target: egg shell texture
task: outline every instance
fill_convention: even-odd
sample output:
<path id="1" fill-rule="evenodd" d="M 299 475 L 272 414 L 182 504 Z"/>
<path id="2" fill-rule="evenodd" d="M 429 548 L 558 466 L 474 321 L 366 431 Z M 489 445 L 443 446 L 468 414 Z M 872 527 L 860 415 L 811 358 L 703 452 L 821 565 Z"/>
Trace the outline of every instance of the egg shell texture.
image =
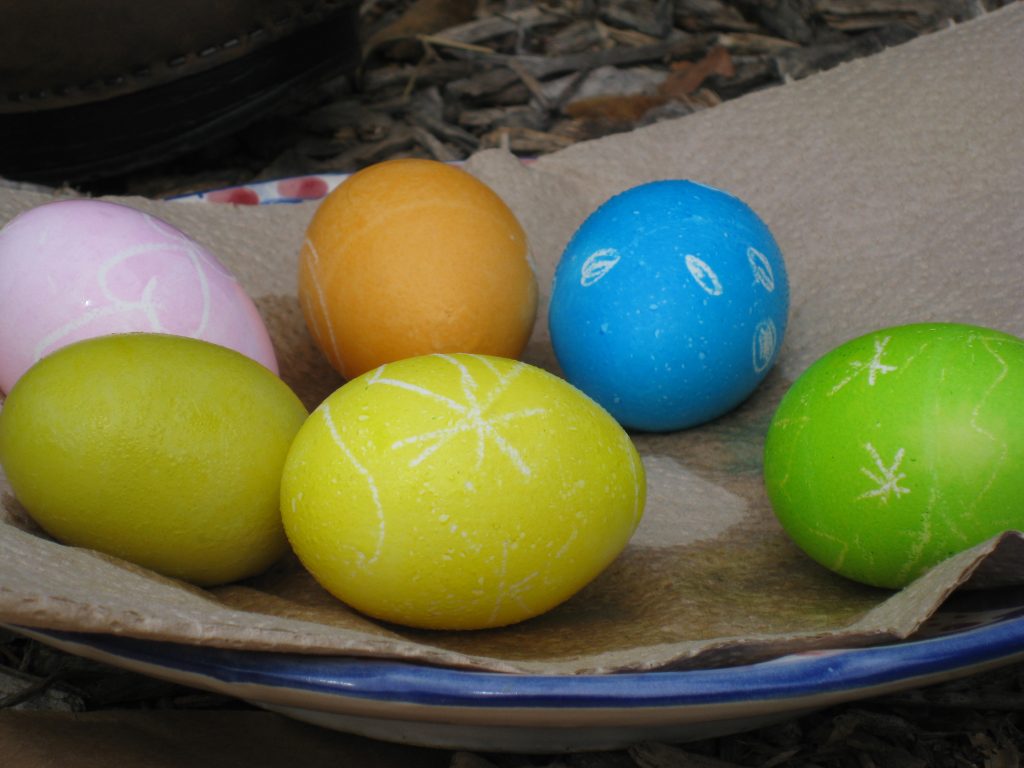
<path id="1" fill-rule="evenodd" d="M 336 370 L 349 379 L 387 362 L 434 352 L 473 352 L 518 358 L 531 333 L 537 310 L 537 283 L 529 261 L 526 235 L 514 214 L 491 189 L 462 169 L 434 161 L 405 159 L 376 164 L 349 177 L 322 201 L 310 223 L 300 255 L 299 298 L 312 337 Z"/>
<path id="2" fill-rule="evenodd" d="M 235 580 L 260 572 L 288 550 L 279 513 L 280 473 L 291 441 L 308 414 L 299 400 L 279 378 L 251 359 L 225 347 L 185 337 L 143 333 L 102 336 L 69 345 L 44 358 L 18 381 L 0 411 L 0 461 L 18 500 L 45 530 L 62 542 L 106 552 L 171 576 L 206 585 Z"/>
<path id="3" fill-rule="evenodd" d="M 765 483 L 776 515 L 793 540 L 819 563 L 847 577 L 879 587 L 902 588 L 940 561 L 1006 530 L 1024 529 L 1024 340 L 982 327 L 954 324 L 916 324 L 879 330 L 845 343 L 810 365 L 784 396 L 770 425 L 765 448 Z"/>
<path id="4" fill-rule="evenodd" d="M 654 431 L 670 431 L 706 422 L 734 408 L 756 388 L 775 362 L 785 334 L 789 302 L 788 279 L 782 255 L 767 226 L 744 202 L 724 192 L 691 181 L 669 180 L 639 185 L 611 198 L 591 214 L 574 234 L 557 265 L 550 306 L 549 325 L 556 356 L 567 378 L 609 410 L 626 427 Z"/>
<path id="5" fill-rule="evenodd" d="M 537 615 L 566 600 L 603 570 L 624 547 L 641 518 L 646 492 L 643 466 L 629 437 L 603 409 L 562 380 L 537 368 L 504 358 L 459 354 L 418 357 L 386 365 L 347 383 L 316 409 L 293 443 L 282 479 L 282 515 L 292 546 L 311 573 L 335 596 L 369 615 L 397 623 L 429 628 L 470 629 L 505 625 Z"/>
<path id="6" fill-rule="evenodd" d="M 123 205 L 97 200 L 66 200 L 41 205 L 14 218 L 0 232 L 0 389 L 8 393 L 20 376 L 33 364 L 58 348 L 85 338 L 121 332 L 154 332 L 194 337 L 235 349 L 278 373 L 274 349 L 257 308 L 241 286 L 210 252 L 161 219 Z"/>

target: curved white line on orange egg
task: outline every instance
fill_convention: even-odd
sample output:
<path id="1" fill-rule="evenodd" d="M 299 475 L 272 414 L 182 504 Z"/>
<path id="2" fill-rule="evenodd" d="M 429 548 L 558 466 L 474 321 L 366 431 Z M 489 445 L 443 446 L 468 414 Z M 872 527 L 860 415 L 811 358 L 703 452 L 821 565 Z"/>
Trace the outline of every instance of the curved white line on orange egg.
<path id="1" fill-rule="evenodd" d="M 304 242 L 305 246 L 309 248 L 312 258 L 312 267 L 309 272 L 316 295 L 320 310 L 320 315 L 323 319 L 323 323 L 326 327 L 329 344 L 334 359 L 339 367 L 343 366 L 341 355 L 330 317 L 329 307 L 319 278 L 320 266 L 320 256 L 311 239 L 307 237 Z M 322 345 L 323 339 L 323 333 L 318 322 L 314 331 Z"/>

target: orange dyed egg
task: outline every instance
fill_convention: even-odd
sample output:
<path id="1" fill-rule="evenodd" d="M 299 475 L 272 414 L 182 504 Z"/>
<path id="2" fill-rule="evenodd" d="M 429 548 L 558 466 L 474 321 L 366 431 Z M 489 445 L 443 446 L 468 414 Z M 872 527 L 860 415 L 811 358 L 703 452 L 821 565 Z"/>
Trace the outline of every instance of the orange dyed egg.
<path id="1" fill-rule="evenodd" d="M 520 356 L 532 331 L 537 309 L 537 283 L 529 260 L 526 236 L 514 214 L 494 191 L 464 170 L 432 160 L 402 159 L 379 163 L 352 175 L 322 201 L 307 230 L 300 257 L 299 297 L 307 326 L 317 344 L 336 370 L 349 379 L 385 363 L 433 352 L 472 352 L 512 358 Z"/>

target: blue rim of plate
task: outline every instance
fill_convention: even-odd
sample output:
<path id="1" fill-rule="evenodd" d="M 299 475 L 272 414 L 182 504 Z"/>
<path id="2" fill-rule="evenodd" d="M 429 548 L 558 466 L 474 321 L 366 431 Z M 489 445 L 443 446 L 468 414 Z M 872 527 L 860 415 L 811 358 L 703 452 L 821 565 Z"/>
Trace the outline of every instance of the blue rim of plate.
<path id="1" fill-rule="evenodd" d="M 1008 663 L 1024 654 L 1024 607 L 1010 617 L 985 626 L 924 639 L 863 648 L 798 653 L 748 665 L 706 669 L 587 675 L 535 675 L 472 671 L 376 659 L 223 649 L 105 635 L 10 627 L 46 642 L 83 647 L 117 659 L 215 680 L 226 685 L 252 685 L 392 703 L 481 708 L 548 708 L 617 709 L 690 706 L 775 700 L 869 691 L 882 687 L 910 688 L 931 677 L 951 678 Z"/>

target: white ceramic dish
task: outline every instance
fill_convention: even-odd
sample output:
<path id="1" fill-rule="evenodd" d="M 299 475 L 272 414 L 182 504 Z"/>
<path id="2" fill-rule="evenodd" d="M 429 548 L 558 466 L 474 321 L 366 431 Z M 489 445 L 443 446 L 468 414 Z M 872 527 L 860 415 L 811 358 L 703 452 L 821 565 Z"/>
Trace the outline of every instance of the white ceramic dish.
<path id="1" fill-rule="evenodd" d="M 553 752 L 621 748 L 640 741 L 685 741 L 743 731 L 835 704 L 945 681 L 1024 659 L 1024 592 L 963 593 L 925 625 L 915 640 L 875 647 L 795 654 L 760 663 L 725 668 L 604 675 L 558 676 L 511 675 L 448 669 L 392 661 L 228 650 L 101 635 L 77 634 L 16 627 L 10 628 L 62 650 L 174 682 L 228 695 L 325 727 L 390 741 L 451 749 L 518 752 Z"/>
<path id="2" fill-rule="evenodd" d="M 78 634 L 20 627 L 8 628 L 65 651 L 174 682 L 229 695 L 325 727 L 390 741 L 450 749 L 520 752 L 553 752 L 620 748 L 643 740 L 684 741 L 743 731 L 836 704 L 958 678 L 1024 659 L 1024 590 L 958 594 L 909 641 L 863 649 L 844 649 L 791 655 L 760 663 L 725 668 L 586 676 L 538 676 L 483 673 L 380 660 L 236 651 L 102 635 Z M 289 203 L 322 198 L 346 177 L 341 173 L 263 182 L 177 198 L 187 202 L 251 204 Z"/>

